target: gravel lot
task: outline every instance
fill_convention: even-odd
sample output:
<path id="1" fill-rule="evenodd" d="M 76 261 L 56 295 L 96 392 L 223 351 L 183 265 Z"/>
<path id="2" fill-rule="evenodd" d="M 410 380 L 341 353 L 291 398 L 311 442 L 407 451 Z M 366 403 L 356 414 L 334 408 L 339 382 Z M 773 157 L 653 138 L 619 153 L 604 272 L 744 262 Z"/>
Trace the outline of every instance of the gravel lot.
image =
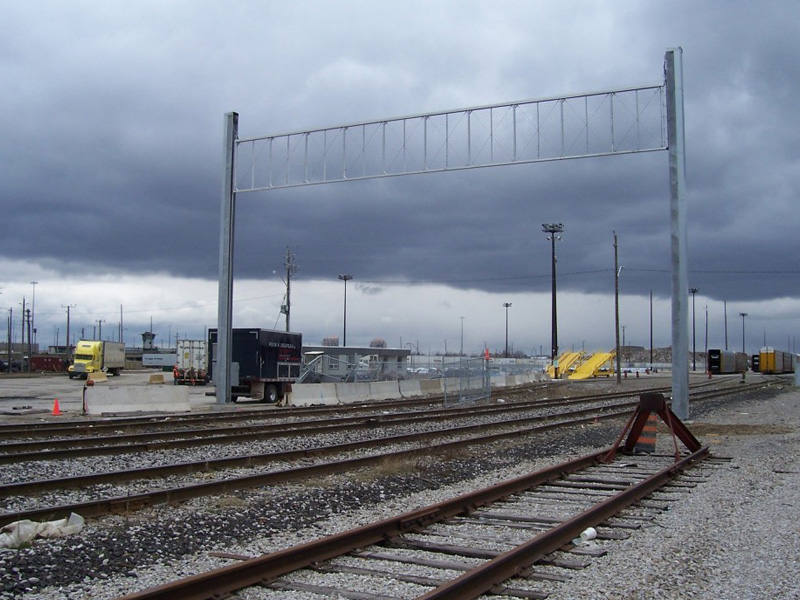
<path id="1" fill-rule="evenodd" d="M 193 501 L 176 508 L 156 508 L 131 515 L 92 521 L 79 536 L 39 542 L 20 550 L 0 550 L 0 598 L 52 599 L 61 598 L 112 598 L 186 575 L 231 563 L 208 554 L 215 550 L 253 556 L 360 525 L 390 513 L 405 511 L 441 500 L 444 496 L 473 489 L 609 445 L 622 425 L 617 423 L 577 429 L 569 433 L 540 436 L 523 444 L 492 446 L 477 458 L 464 453 L 442 459 L 421 459 L 413 465 L 389 465 L 380 473 L 364 473 L 296 485 L 249 491 L 234 495 Z M 602 542 L 610 553 L 553 590 L 551 599 L 800 598 L 796 572 L 800 546 L 798 427 L 800 423 L 800 393 L 787 384 L 732 401 L 712 401 L 692 410 L 691 430 L 719 456 L 732 457 L 730 463 L 711 469 L 711 478 L 651 524 L 625 541 Z"/>

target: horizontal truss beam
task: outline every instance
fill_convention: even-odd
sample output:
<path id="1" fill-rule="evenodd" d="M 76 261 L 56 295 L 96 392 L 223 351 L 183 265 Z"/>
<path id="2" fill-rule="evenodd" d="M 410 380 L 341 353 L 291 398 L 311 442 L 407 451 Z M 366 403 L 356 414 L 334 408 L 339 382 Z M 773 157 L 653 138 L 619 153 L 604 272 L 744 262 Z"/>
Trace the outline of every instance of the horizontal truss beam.
<path id="1" fill-rule="evenodd" d="M 664 84 L 537 100 L 532 100 L 424 114 L 274 135 L 236 140 L 235 192 L 248 192 L 356 180 L 507 165 L 664 150 L 667 146 Z"/>

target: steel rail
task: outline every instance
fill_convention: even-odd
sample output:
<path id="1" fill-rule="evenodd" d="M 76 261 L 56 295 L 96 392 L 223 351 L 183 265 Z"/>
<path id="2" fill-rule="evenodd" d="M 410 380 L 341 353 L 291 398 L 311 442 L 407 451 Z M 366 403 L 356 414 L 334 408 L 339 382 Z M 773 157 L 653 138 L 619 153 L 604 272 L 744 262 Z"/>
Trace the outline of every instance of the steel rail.
<path id="1" fill-rule="evenodd" d="M 27 519 L 39 521 L 63 518 L 74 512 L 86 517 L 97 517 L 115 513 L 124 514 L 149 506 L 160 504 L 180 502 L 203 496 L 233 492 L 237 490 L 298 480 L 370 466 L 388 459 L 402 459 L 418 456 L 422 453 L 443 452 L 477 444 L 484 444 L 506 439 L 544 432 L 579 424 L 622 418 L 631 415 L 630 409 L 602 414 L 596 414 L 580 418 L 527 428 L 461 439 L 425 447 L 376 454 L 371 456 L 323 462 L 312 465 L 226 479 L 131 495 L 0 514 L 0 527 L 12 522 Z M 320 448 L 307 451 L 306 456 L 322 453 Z M 468 428 L 474 430 L 486 430 L 486 424 Z M 418 440 L 433 436 L 426 434 L 415 434 Z M 386 445 L 386 439 L 377 441 L 374 445 Z M 16 491 L 24 489 L 24 483 L 17 486 Z M 442 432 L 429 432 L 440 437 Z M 415 436 L 401 436 L 411 438 Z M 107 474 L 113 477 L 114 473 Z"/>
<path id="2" fill-rule="evenodd" d="M 592 454 L 487 488 L 359 528 L 325 537 L 318 540 L 124 596 L 117 600 L 165 600 L 178 597 L 187 600 L 204 600 L 224 597 L 238 590 L 254 585 L 267 585 L 281 576 L 352 551 L 390 540 L 408 532 L 417 532 L 432 524 L 462 515 L 468 515 L 477 509 L 545 483 L 557 480 L 601 462 L 609 449 Z M 707 456 L 709 451 L 706 447 L 573 518 L 535 537 L 531 541 L 501 555 L 420 597 L 426 600 L 445 598 L 461 599 L 477 597 L 528 567 L 542 557 L 562 547 L 587 527 L 601 522 L 662 486 L 680 471 Z"/>

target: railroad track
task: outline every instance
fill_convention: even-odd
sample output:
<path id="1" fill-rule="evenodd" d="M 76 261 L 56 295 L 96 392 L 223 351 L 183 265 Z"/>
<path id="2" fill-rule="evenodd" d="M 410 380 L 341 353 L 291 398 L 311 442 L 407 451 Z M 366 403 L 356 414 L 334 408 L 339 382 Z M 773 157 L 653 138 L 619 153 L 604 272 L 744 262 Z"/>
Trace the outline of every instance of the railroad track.
<path id="1" fill-rule="evenodd" d="M 114 435 L 104 435 L 99 432 L 115 428 L 116 420 L 64 426 L 45 423 L 40 431 L 30 425 L 7 427 L 0 437 L 12 438 L 14 433 L 21 437 L 37 437 L 41 435 L 66 434 L 71 436 L 34 441 L 30 440 L 0 443 L 0 465 L 24 461 L 38 461 L 183 448 L 269 439 L 285 436 L 312 436 L 349 429 L 370 429 L 385 425 L 398 425 L 457 419 L 467 414 L 472 416 L 526 411 L 530 409 L 550 408 L 636 397 L 638 393 L 663 392 L 666 388 L 653 388 L 639 391 L 581 395 L 563 399 L 551 400 L 541 399 L 514 401 L 507 404 L 494 404 L 415 411 L 402 410 L 419 405 L 419 402 L 379 403 L 375 405 L 361 405 L 347 409 L 348 416 L 298 420 L 285 423 L 276 422 L 276 416 L 266 417 L 263 411 L 253 411 L 245 416 L 248 420 L 270 418 L 268 423 L 219 427 L 217 416 L 188 417 L 179 424 L 206 424 L 201 428 L 185 428 L 135 433 L 121 433 L 132 426 L 128 419 L 122 419 L 122 429 L 114 429 Z M 157 429 L 175 425 L 171 417 L 165 420 L 136 420 L 136 427 L 150 428 L 155 424 Z M 369 411 L 367 415 L 349 416 L 351 412 Z M 389 407 L 393 413 L 385 413 Z"/>
<path id="2" fill-rule="evenodd" d="M 416 598 L 423 600 L 475 598 L 485 593 L 522 598 L 546 598 L 548 591 L 566 576 L 552 570 L 585 567 L 585 557 L 603 553 L 603 548 L 572 543 L 584 533 L 586 538 L 618 539 L 666 506 L 665 499 L 643 500 L 660 491 L 681 492 L 690 487 L 672 487 L 680 474 L 708 458 L 709 450 L 698 445 L 682 457 L 656 455 L 615 458 L 611 448 L 506 482 L 335 535 L 259 557 L 223 556 L 240 562 L 122 597 L 126 600 L 207 599 L 224 597 L 255 585 L 263 590 L 302 592 L 361 600 Z M 637 513 L 622 513 L 637 503 Z M 698 478 L 679 485 L 694 486 Z"/>
<path id="3" fill-rule="evenodd" d="M 105 436 L 113 438 L 127 436 L 129 432 L 143 433 L 142 440 L 147 439 L 148 434 L 165 430 L 169 433 L 183 431 L 195 426 L 198 432 L 224 430 L 219 423 L 266 422 L 273 426 L 286 421 L 305 422 L 311 420 L 340 419 L 344 413 L 355 419 L 395 412 L 412 410 L 416 407 L 429 407 L 442 403 L 443 395 L 422 398 L 379 401 L 341 405 L 278 408 L 266 406 L 255 409 L 237 408 L 236 412 L 211 412 L 196 414 L 182 414 L 93 418 L 23 423 L 0 424 L 0 440 L 7 439 L 36 438 L 61 436 L 95 438 Z M 558 384 L 538 384 L 505 389 L 493 392 L 493 397 L 514 397 L 527 394 L 546 394 L 550 392 L 561 392 Z M 664 386 L 601 394 L 608 399 L 635 395 L 648 392 L 668 393 L 670 388 Z M 598 393 L 572 395 L 561 400 L 581 400 L 597 398 Z M 691 389 L 700 389 L 719 384 L 720 379 L 693 384 Z"/>
<path id="4" fill-rule="evenodd" d="M 127 514 L 153 505 L 185 501 L 194 498 L 256 487 L 303 480 L 333 473 L 340 473 L 376 465 L 389 460 L 414 458 L 420 454 L 444 453 L 467 447 L 538 434 L 556 429 L 614 419 L 622 419 L 630 414 L 635 402 L 631 402 L 621 409 L 602 411 L 588 409 L 553 417 L 535 417 L 519 420 L 529 422 L 527 426 L 506 422 L 492 424 L 496 428 L 501 426 L 506 430 L 495 433 L 468 436 L 469 432 L 484 431 L 491 427 L 486 424 L 370 440 L 304 450 L 161 466 L 49 480 L 12 483 L 0 487 L 0 497 L 8 499 L 13 497 L 26 498 L 33 494 L 136 480 L 148 480 L 155 477 L 239 466 L 256 466 L 264 463 L 322 456 L 329 454 L 350 452 L 367 447 L 381 447 L 391 443 L 416 442 L 410 449 L 379 452 L 364 456 L 318 461 L 312 464 L 244 475 L 113 497 L 103 497 L 83 502 L 60 504 L 0 514 L 0 526 L 16 521 L 26 519 L 41 521 L 62 518 L 74 512 L 86 517 L 96 517 L 111 514 Z M 455 435 L 465 436 L 452 441 L 430 442 L 434 439 Z"/>
<path id="5" fill-rule="evenodd" d="M 536 400 L 518 401 L 506 404 L 492 404 L 387 414 L 374 413 L 364 416 L 350 416 L 285 423 L 273 423 L 245 426 L 221 427 L 114 435 L 0 443 L 0 465 L 28 461 L 62 460 L 68 458 L 108 455 L 237 443 L 245 441 L 273 439 L 283 437 L 310 437 L 344 431 L 371 430 L 386 426 L 418 425 L 429 422 L 442 422 L 478 416 L 502 417 L 512 413 L 559 408 L 633 398 L 636 394 L 621 393 L 552 400 Z"/>
<path id="6" fill-rule="evenodd" d="M 405 459 L 419 454 L 422 448 L 426 453 L 446 452 L 465 447 L 492 443 L 499 440 L 517 438 L 577 425 L 622 418 L 628 415 L 639 402 L 622 402 L 615 406 L 585 409 L 552 415 L 529 417 L 493 423 L 443 429 L 435 431 L 369 439 L 364 441 L 298 450 L 158 466 L 44 480 L 18 482 L 0 486 L 0 498 L 26 498 L 34 494 L 55 493 L 65 489 L 88 488 L 88 495 L 102 496 L 91 500 L 9 511 L 0 515 L 0 526 L 23 519 L 46 520 L 63 517 L 74 511 L 88 518 L 117 513 L 125 514 L 152 505 L 184 501 L 193 498 L 261 486 L 296 481 L 331 473 L 339 473 L 366 467 L 391 459 Z M 146 480 L 148 489 L 152 484 L 149 479 L 221 469 L 256 466 L 271 463 L 279 464 L 309 458 L 317 460 L 314 464 L 281 468 L 264 473 L 260 470 L 253 473 L 153 490 L 128 492 L 123 496 L 112 496 L 91 490 L 92 486 L 106 484 Z M 381 452 L 354 458 L 346 454 L 360 449 L 413 443 L 410 449 Z M 346 457 L 323 462 L 320 457 L 338 454 Z M 498 432 L 486 434 L 487 428 L 501 428 Z M 460 436 L 457 440 L 440 441 L 454 436 Z"/>

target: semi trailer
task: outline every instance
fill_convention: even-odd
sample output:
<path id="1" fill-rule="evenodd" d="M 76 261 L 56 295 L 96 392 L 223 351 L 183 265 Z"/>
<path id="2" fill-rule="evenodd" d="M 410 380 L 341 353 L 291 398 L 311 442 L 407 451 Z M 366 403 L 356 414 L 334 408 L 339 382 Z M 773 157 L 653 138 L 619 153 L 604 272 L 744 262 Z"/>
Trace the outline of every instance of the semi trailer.
<path id="1" fill-rule="evenodd" d="M 302 368 L 302 334 L 265 329 L 233 328 L 232 333 L 231 360 L 231 397 L 234 402 L 241 396 L 272 403 L 282 400 L 291 390 L 292 384 L 299 378 Z M 214 381 L 214 374 L 219 367 L 216 361 L 218 333 L 216 329 L 209 329 L 208 352 L 209 377 Z"/>

